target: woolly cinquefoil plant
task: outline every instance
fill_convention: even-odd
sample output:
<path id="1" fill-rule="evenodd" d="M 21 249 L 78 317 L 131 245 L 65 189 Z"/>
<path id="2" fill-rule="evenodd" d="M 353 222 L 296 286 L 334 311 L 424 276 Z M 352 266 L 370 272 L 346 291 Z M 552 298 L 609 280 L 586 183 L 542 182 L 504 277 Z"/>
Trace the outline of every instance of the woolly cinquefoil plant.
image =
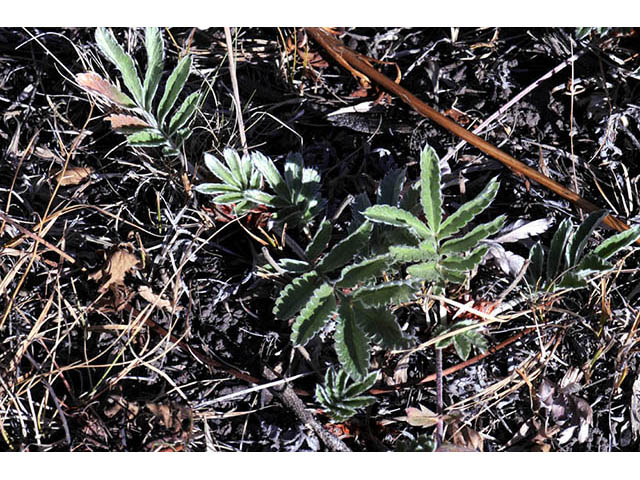
<path id="1" fill-rule="evenodd" d="M 163 155 L 178 155 L 180 148 L 192 131 L 189 125 L 193 119 L 201 99 L 201 93 L 196 91 L 187 96 L 178 107 L 174 109 L 179 96 L 183 89 L 190 72 L 192 60 L 188 55 L 183 57 L 169 76 L 164 86 L 162 97 L 157 101 L 158 92 L 164 68 L 165 50 L 161 30 L 155 27 L 145 28 L 145 42 L 147 61 L 144 79 L 139 76 L 137 66 L 133 59 L 116 40 L 112 32 L 105 28 L 97 28 L 95 34 L 96 43 L 106 58 L 117 67 L 122 77 L 122 81 L 129 95 L 94 72 L 87 72 L 76 76 L 76 80 L 80 86 L 128 112 L 124 114 L 113 114 L 107 117 L 114 129 L 126 135 L 129 145 L 139 147 L 162 147 Z"/>

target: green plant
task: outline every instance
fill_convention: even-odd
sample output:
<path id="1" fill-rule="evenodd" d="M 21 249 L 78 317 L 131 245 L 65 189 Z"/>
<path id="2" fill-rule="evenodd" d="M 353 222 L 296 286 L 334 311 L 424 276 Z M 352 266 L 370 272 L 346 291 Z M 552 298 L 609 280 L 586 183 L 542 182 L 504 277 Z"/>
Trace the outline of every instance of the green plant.
<path id="1" fill-rule="evenodd" d="M 194 190 L 207 195 L 213 195 L 212 201 L 217 204 L 226 205 L 234 205 L 236 213 L 240 215 L 258 206 L 258 204 L 245 196 L 245 191 L 261 189 L 262 182 L 262 175 L 256 167 L 255 159 L 261 154 L 254 153 L 240 157 L 236 150 L 229 148 L 225 148 L 223 154 L 225 162 L 224 164 L 212 154 L 204 153 L 205 164 L 212 173 L 222 181 L 221 183 L 204 183 L 194 187 Z"/>
<path id="2" fill-rule="evenodd" d="M 459 284 L 465 281 L 466 273 L 476 268 L 482 261 L 489 247 L 481 242 L 497 232 L 502 227 L 505 217 L 500 216 L 488 223 L 478 225 L 462 236 L 455 236 L 461 231 L 478 215 L 488 207 L 495 197 L 500 185 L 494 177 L 477 197 L 462 205 L 453 213 L 445 219 L 442 207 L 441 178 L 438 157 L 434 150 L 427 146 L 421 154 L 420 203 L 426 224 L 408 210 L 390 205 L 377 205 L 367 208 L 362 215 L 370 221 L 401 228 L 411 234 L 412 242 L 404 245 L 391 245 L 388 252 L 397 265 L 408 265 L 406 272 L 412 277 L 431 284 L 436 294 L 443 294 L 447 283 Z M 453 343 L 460 357 L 467 359 L 472 344 L 481 349 L 487 345 L 476 331 L 468 330 L 438 343 L 438 348 L 443 348 Z M 441 333 L 448 332 L 452 327 L 447 324 L 445 318 L 441 316 Z"/>
<path id="3" fill-rule="evenodd" d="M 124 51 L 111 32 L 105 28 L 97 28 L 95 34 L 96 43 L 107 59 L 115 65 L 121 74 L 123 83 L 131 96 L 124 93 L 117 87 L 93 72 L 87 72 L 76 76 L 77 83 L 87 90 L 99 94 L 113 104 L 134 114 L 113 114 L 108 119 L 114 129 L 126 135 L 129 145 L 139 147 L 162 147 L 163 155 L 178 155 L 180 148 L 191 132 L 189 125 L 195 114 L 201 99 L 200 92 L 194 92 L 187 96 L 179 107 L 170 115 L 184 87 L 190 71 L 192 60 L 190 56 L 184 56 L 167 79 L 162 96 L 154 110 L 154 105 L 164 68 L 164 44 L 161 31 L 155 27 L 145 28 L 145 42 L 147 57 L 147 62 L 144 80 L 140 78 L 136 65 L 132 57 Z"/>
<path id="4" fill-rule="evenodd" d="M 564 219 L 558 227 L 553 237 L 549 251 L 545 259 L 545 253 L 539 241 L 531 249 L 529 257 L 530 263 L 525 277 L 530 286 L 537 292 L 546 291 L 551 292 L 559 289 L 575 289 L 587 287 L 587 280 L 594 274 L 610 271 L 614 266 L 607 260 L 619 251 L 635 242 L 640 236 L 640 227 L 636 226 L 608 238 L 587 254 L 585 250 L 589 237 L 607 214 L 604 210 L 589 214 L 577 229 L 570 219 Z"/>
<path id="5" fill-rule="evenodd" d="M 294 227 L 300 225 L 305 229 L 309 229 L 309 224 L 322 210 L 326 202 L 319 196 L 320 174 L 314 169 L 304 167 L 302 155 L 298 153 L 289 154 L 285 161 L 283 178 L 272 160 L 259 152 L 241 156 L 234 150 L 227 147 L 224 151 L 225 165 L 211 154 L 205 154 L 205 163 L 211 172 L 220 179 L 222 183 L 206 183 L 196 186 L 195 190 L 204 194 L 214 195 L 213 202 L 219 204 L 235 204 L 236 212 L 241 213 L 259 205 L 265 205 L 274 209 L 273 219 L 281 223 Z M 264 179 L 269 186 L 274 193 L 264 192 Z"/>
<path id="6" fill-rule="evenodd" d="M 341 370 L 337 373 L 332 369 L 328 369 L 325 375 L 325 385 L 316 385 L 315 395 L 317 400 L 328 415 L 338 422 L 344 421 L 356 414 L 357 410 L 375 403 L 375 397 L 363 394 L 373 386 L 377 377 L 377 372 L 372 372 L 360 381 L 349 381 L 349 377 L 345 371 Z"/>
<path id="7" fill-rule="evenodd" d="M 294 345 L 304 345 L 332 320 L 336 320 L 335 349 L 342 366 L 354 380 L 361 380 L 367 375 L 370 354 L 369 343 L 374 342 L 385 348 L 393 349 L 406 347 L 407 343 L 394 316 L 386 307 L 391 304 L 410 300 L 417 287 L 414 282 L 403 280 L 376 284 L 376 280 L 392 265 L 392 256 L 382 255 L 358 260 L 367 249 L 373 226 L 370 222 L 365 222 L 326 253 L 322 254 L 330 242 L 332 230 L 331 222 L 324 220 L 305 251 L 310 270 L 296 278 L 281 291 L 274 308 L 274 315 L 283 321 L 295 316 L 291 338 Z"/>

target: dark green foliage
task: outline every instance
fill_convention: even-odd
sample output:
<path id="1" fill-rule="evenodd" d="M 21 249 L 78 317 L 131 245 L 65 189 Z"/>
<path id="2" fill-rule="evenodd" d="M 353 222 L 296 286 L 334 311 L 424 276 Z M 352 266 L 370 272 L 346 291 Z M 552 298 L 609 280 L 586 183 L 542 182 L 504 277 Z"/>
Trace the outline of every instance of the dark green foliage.
<path id="1" fill-rule="evenodd" d="M 603 210 L 589 215 L 577 229 L 569 219 L 565 219 L 559 226 L 554 234 L 548 254 L 546 259 L 544 250 L 539 242 L 534 245 L 529 256 L 530 264 L 525 277 L 530 286 L 539 291 L 552 291 L 562 288 L 573 289 L 586 287 L 588 278 L 593 274 L 606 272 L 611 270 L 614 265 L 607 260 L 619 251 L 635 242 L 640 236 L 640 227 L 635 227 L 620 233 L 615 234 L 604 241 L 592 251 L 588 253 L 584 253 L 588 240 L 590 236 L 606 215 Z"/>
<path id="2" fill-rule="evenodd" d="M 317 385 L 315 395 L 318 402 L 329 416 L 336 422 L 342 422 L 350 418 L 357 413 L 357 410 L 368 406 L 375 402 L 375 397 L 363 394 L 372 388 L 375 383 L 377 376 L 377 372 L 372 372 L 359 381 L 350 381 L 345 371 L 341 370 L 337 373 L 332 369 L 328 369 L 325 375 L 325 385 Z"/>

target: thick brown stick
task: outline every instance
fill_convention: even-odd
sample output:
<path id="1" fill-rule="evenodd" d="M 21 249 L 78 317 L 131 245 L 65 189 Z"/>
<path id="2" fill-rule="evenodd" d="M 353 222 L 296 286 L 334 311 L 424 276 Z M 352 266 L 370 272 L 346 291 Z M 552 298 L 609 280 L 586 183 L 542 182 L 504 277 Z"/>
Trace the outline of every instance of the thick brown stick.
<path id="1" fill-rule="evenodd" d="M 521 174 L 547 188 L 584 210 L 591 212 L 602 209 L 555 181 L 549 178 L 538 171 L 524 164 L 478 136 L 467 130 L 427 105 L 404 88 L 375 69 L 360 55 L 346 47 L 341 41 L 321 28 L 313 27 L 306 27 L 306 32 L 333 56 L 340 65 L 348 64 L 391 93 L 397 96 L 416 111 L 505 165 L 517 173 Z M 628 225 L 621 220 L 611 215 L 607 215 L 603 220 L 604 224 L 615 230 L 622 231 L 629 229 Z"/>

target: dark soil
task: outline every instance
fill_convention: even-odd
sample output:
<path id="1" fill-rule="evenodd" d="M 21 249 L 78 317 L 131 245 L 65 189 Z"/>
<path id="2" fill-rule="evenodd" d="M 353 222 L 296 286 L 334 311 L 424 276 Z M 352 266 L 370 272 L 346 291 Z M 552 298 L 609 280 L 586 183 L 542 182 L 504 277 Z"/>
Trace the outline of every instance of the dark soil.
<path id="1" fill-rule="evenodd" d="M 114 68 L 99 56 L 92 29 L 0 29 L 0 146 L 0 211 L 11 220 L 0 227 L 0 304 L 5 317 L 0 331 L 0 450 L 67 451 L 215 450 L 220 451 L 323 451 L 331 448 L 271 389 L 248 390 L 266 382 L 265 367 L 282 377 L 311 373 L 291 383 L 301 400 L 325 429 L 339 437 L 354 451 L 400 450 L 429 430 L 402 421 L 406 408 L 424 406 L 435 411 L 435 382 L 414 385 L 436 370 L 432 347 L 407 356 L 377 350 L 375 360 L 381 371 L 376 403 L 343 424 L 332 423 L 311 395 L 325 368 L 337 362 L 329 336 L 306 345 L 311 362 L 290 344 L 290 325 L 274 318 L 271 308 L 283 284 L 258 276 L 262 246 L 258 219 L 221 223 L 209 198 L 185 189 L 182 164 L 165 160 L 156 149 L 132 149 L 103 119 L 111 111 L 103 104 L 91 106 L 90 97 L 73 83 L 73 76 L 91 69 L 118 79 Z M 344 43 L 360 53 L 395 64 L 376 65 L 391 78 L 402 71 L 402 85 L 428 104 L 471 129 L 573 53 L 583 52 L 576 62 L 544 81 L 492 123 L 482 137 L 632 224 L 640 219 L 638 184 L 640 177 L 640 38 L 636 32 L 612 30 L 576 43 L 574 29 L 459 29 L 356 28 L 341 31 Z M 459 435 L 480 433 L 482 450 L 638 451 L 638 391 L 637 321 L 638 317 L 637 252 L 632 253 L 616 272 L 592 283 L 591 288 L 562 296 L 554 304 L 488 329 L 491 347 L 534 325 L 539 328 L 474 364 L 445 377 L 445 406 L 459 418 L 447 431 L 447 441 L 465 446 Z M 417 179 L 419 152 L 427 142 L 443 157 L 460 140 L 419 115 L 403 103 L 372 86 L 366 90 L 311 39 L 305 47 L 320 62 L 308 69 L 285 43 L 305 40 L 303 30 L 264 28 L 238 31 L 237 74 L 249 147 L 279 160 L 292 151 L 302 151 L 306 164 L 321 171 L 328 218 L 337 213 L 347 196 L 366 192 L 373 199 L 379 181 L 392 167 L 409 166 L 409 178 Z M 187 159 L 199 168 L 188 184 L 213 180 L 202 164 L 204 151 L 219 155 L 227 145 L 240 149 L 223 30 L 172 29 L 166 37 L 168 70 L 188 46 L 195 62 L 186 90 L 208 92 L 185 147 Z M 448 211 L 475 195 L 496 174 L 502 183 L 497 199 L 481 221 L 506 213 L 508 222 L 571 218 L 578 224 L 585 214 L 566 201 L 515 174 L 467 145 L 450 159 L 445 200 Z M 543 378 L 559 383 L 572 366 L 582 373 L 575 396 L 591 405 L 593 421 L 583 442 L 550 419 L 537 396 Z M 466 290 L 450 291 L 450 299 L 477 305 L 494 300 L 515 280 L 487 261 Z M 122 284 L 100 291 L 104 282 L 93 277 L 117 247 L 125 249 L 139 259 Z M 433 333 L 417 306 L 399 311 L 406 333 L 425 343 Z M 69 166 L 94 168 L 91 178 L 78 185 L 57 187 L 56 175 L 69 157 Z M 144 34 L 142 29 L 114 29 L 119 40 L 144 64 Z M 548 246 L 555 227 L 541 234 L 504 247 L 524 257 L 537 239 Z M 73 264 L 16 228 L 15 222 L 76 259 Z M 143 286 L 169 300 L 169 308 L 154 307 L 138 293 Z M 380 99 L 368 112 L 326 116 L 342 108 Z M 389 387 L 401 361 L 407 368 L 405 384 Z M 335 223 L 339 233 L 344 232 L 351 214 L 347 207 Z M 444 368 L 461 363 L 453 351 L 444 350 Z M 524 302 L 508 312 L 512 314 L 532 308 Z M 287 256 L 287 248 L 270 250 L 273 257 Z M 519 285 L 506 299 L 518 299 Z M 601 228 L 595 240 L 611 234 Z"/>

